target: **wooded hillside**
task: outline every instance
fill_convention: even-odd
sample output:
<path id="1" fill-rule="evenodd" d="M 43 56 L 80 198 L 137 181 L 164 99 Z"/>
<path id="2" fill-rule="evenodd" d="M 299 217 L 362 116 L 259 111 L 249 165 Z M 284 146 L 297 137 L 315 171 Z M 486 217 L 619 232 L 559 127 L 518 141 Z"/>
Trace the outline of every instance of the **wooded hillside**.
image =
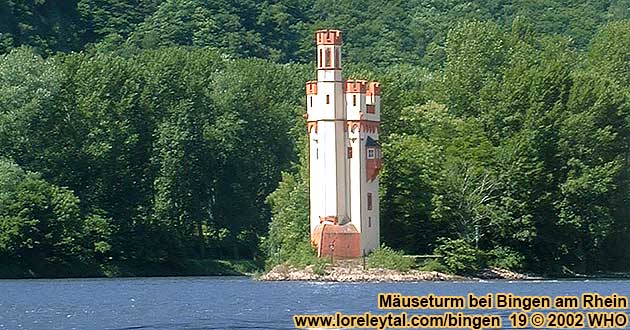
<path id="1" fill-rule="evenodd" d="M 48 264 L 99 266 L 121 263 L 176 264 L 185 259 L 263 259 L 277 263 L 304 249 L 307 236 L 308 181 L 305 166 L 304 82 L 313 78 L 313 32 L 319 28 L 338 28 L 344 31 L 344 76 L 377 79 L 383 86 L 382 144 L 385 160 L 381 180 L 382 242 L 412 254 L 456 250 L 509 267 L 544 272 L 628 271 L 630 263 L 630 111 L 630 1 L 400 1 L 240 1 L 144 0 L 0 1 L 0 264 L 44 273 Z"/>

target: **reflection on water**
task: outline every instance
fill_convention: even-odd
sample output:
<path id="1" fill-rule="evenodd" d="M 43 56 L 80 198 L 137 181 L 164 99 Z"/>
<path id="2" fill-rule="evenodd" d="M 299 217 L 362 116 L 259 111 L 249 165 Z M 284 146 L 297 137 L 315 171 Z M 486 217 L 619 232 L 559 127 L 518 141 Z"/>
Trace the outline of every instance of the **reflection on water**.
<path id="1" fill-rule="evenodd" d="M 348 314 L 361 314 L 367 311 L 377 312 L 377 293 L 382 292 L 396 292 L 405 295 L 466 295 L 470 292 L 480 295 L 489 293 L 508 292 L 520 295 L 579 295 L 584 292 L 598 292 L 606 295 L 614 293 L 630 296 L 630 281 L 541 281 L 521 282 L 507 281 L 473 282 L 368 283 L 257 282 L 243 277 L 197 277 L 192 278 L 75 279 L 59 280 L 0 280 L 0 329 L 158 329 L 293 329 L 292 316 L 296 314 L 309 314 L 342 312 Z M 504 316 L 504 325 L 511 311 L 487 311 Z M 445 312 L 415 310 L 410 313 L 424 314 Z"/>

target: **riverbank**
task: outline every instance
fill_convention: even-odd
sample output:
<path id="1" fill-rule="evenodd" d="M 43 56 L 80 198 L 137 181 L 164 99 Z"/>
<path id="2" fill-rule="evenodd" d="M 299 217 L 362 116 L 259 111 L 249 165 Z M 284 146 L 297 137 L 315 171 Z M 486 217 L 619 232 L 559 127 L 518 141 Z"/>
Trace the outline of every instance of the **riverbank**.
<path id="1" fill-rule="evenodd" d="M 364 269 L 360 264 L 354 263 L 345 263 L 335 266 L 328 266 L 323 269 L 317 269 L 313 266 L 308 266 L 302 269 L 286 265 L 278 265 L 266 273 L 256 277 L 257 280 L 266 281 L 313 281 L 336 282 L 406 282 L 429 281 L 452 281 L 497 279 L 514 280 L 528 280 L 537 278 L 503 269 L 495 268 L 484 269 L 478 273 L 471 276 L 463 276 L 450 274 L 434 271 L 413 270 L 403 271 L 379 268 L 370 268 Z"/>
<path id="2" fill-rule="evenodd" d="M 0 263 L 0 279 L 58 278 L 106 277 L 150 277 L 173 276 L 249 276 L 261 270 L 261 266 L 251 260 L 229 260 L 207 259 L 187 259 L 176 263 L 140 262 L 126 261 L 105 263 L 100 265 L 88 264 L 78 262 L 58 264 L 49 263 L 30 266 Z"/>
<path id="3" fill-rule="evenodd" d="M 176 264 L 170 263 L 128 262 L 107 263 L 100 265 L 88 265 L 80 263 L 48 264 L 41 264 L 36 267 L 29 267 L 5 263 L 0 263 L 0 279 L 74 278 L 154 277 L 201 276 L 248 276 L 261 281 L 313 281 L 336 282 L 395 282 L 485 280 L 495 279 L 518 280 L 561 279 L 630 279 L 630 273 L 621 272 L 617 273 L 601 272 L 590 274 L 548 274 L 544 276 L 534 276 L 522 274 L 499 268 L 487 268 L 471 276 L 460 276 L 437 271 L 416 270 L 402 271 L 380 268 L 369 268 L 364 270 L 360 261 L 344 261 L 336 262 L 335 266 L 327 265 L 323 268 L 309 266 L 300 268 L 287 265 L 279 265 L 265 273 L 261 273 L 262 265 L 251 260 L 186 259 Z"/>

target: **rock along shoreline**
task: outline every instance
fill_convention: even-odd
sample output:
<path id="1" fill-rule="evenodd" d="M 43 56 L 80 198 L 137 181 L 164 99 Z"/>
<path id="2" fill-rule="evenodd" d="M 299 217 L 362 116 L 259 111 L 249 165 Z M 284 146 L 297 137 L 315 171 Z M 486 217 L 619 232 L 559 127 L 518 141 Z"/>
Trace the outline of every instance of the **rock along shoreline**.
<path id="1" fill-rule="evenodd" d="M 472 281 L 501 279 L 506 280 L 527 280 L 540 279 L 536 277 L 530 277 L 526 275 L 499 268 L 492 268 L 484 269 L 477 274 L 469 277 L 442 273 L 435 271 L 423 271 L 417 270 L 401 271 L 378 268 L 369 268 L 364 270 L 362 267 L 349 265 L 341 266 L 329 266 L 322 272 L 315 272 L 314 266 L 308 266 L 302 269 L 286 265 L 278 265 L 266 273 L 255 278 L 256 280 L 265 281 L 310 281 L 333 282 L 408 282 L 431 281 Z"/>

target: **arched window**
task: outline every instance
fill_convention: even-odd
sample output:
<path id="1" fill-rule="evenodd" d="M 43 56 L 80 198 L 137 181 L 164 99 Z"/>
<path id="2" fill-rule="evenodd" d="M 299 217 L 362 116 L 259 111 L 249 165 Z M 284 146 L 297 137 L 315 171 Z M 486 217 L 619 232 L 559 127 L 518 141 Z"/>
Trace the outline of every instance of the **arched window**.
<path id="1" fill-rule="evenodd" d="M 331 50 L 330 48 L 326 48 L 325 55 L 325 67 L 331 67 L 331 63 L 332 59 L 330 58 L 332 57 Z"/>
<path id="2" fill-rule="evenodd" d="M 335 66 L 336 68 L 340 68 L 340 51 L 337 47 L 336 51 L 335 60 Z"/>
<path id="3" fill-rule="evenodd" d="M 319 52 L 319 66 L 322 67 L 323 60 L 322 59 L 322 49 L 320 49 Z"/>

